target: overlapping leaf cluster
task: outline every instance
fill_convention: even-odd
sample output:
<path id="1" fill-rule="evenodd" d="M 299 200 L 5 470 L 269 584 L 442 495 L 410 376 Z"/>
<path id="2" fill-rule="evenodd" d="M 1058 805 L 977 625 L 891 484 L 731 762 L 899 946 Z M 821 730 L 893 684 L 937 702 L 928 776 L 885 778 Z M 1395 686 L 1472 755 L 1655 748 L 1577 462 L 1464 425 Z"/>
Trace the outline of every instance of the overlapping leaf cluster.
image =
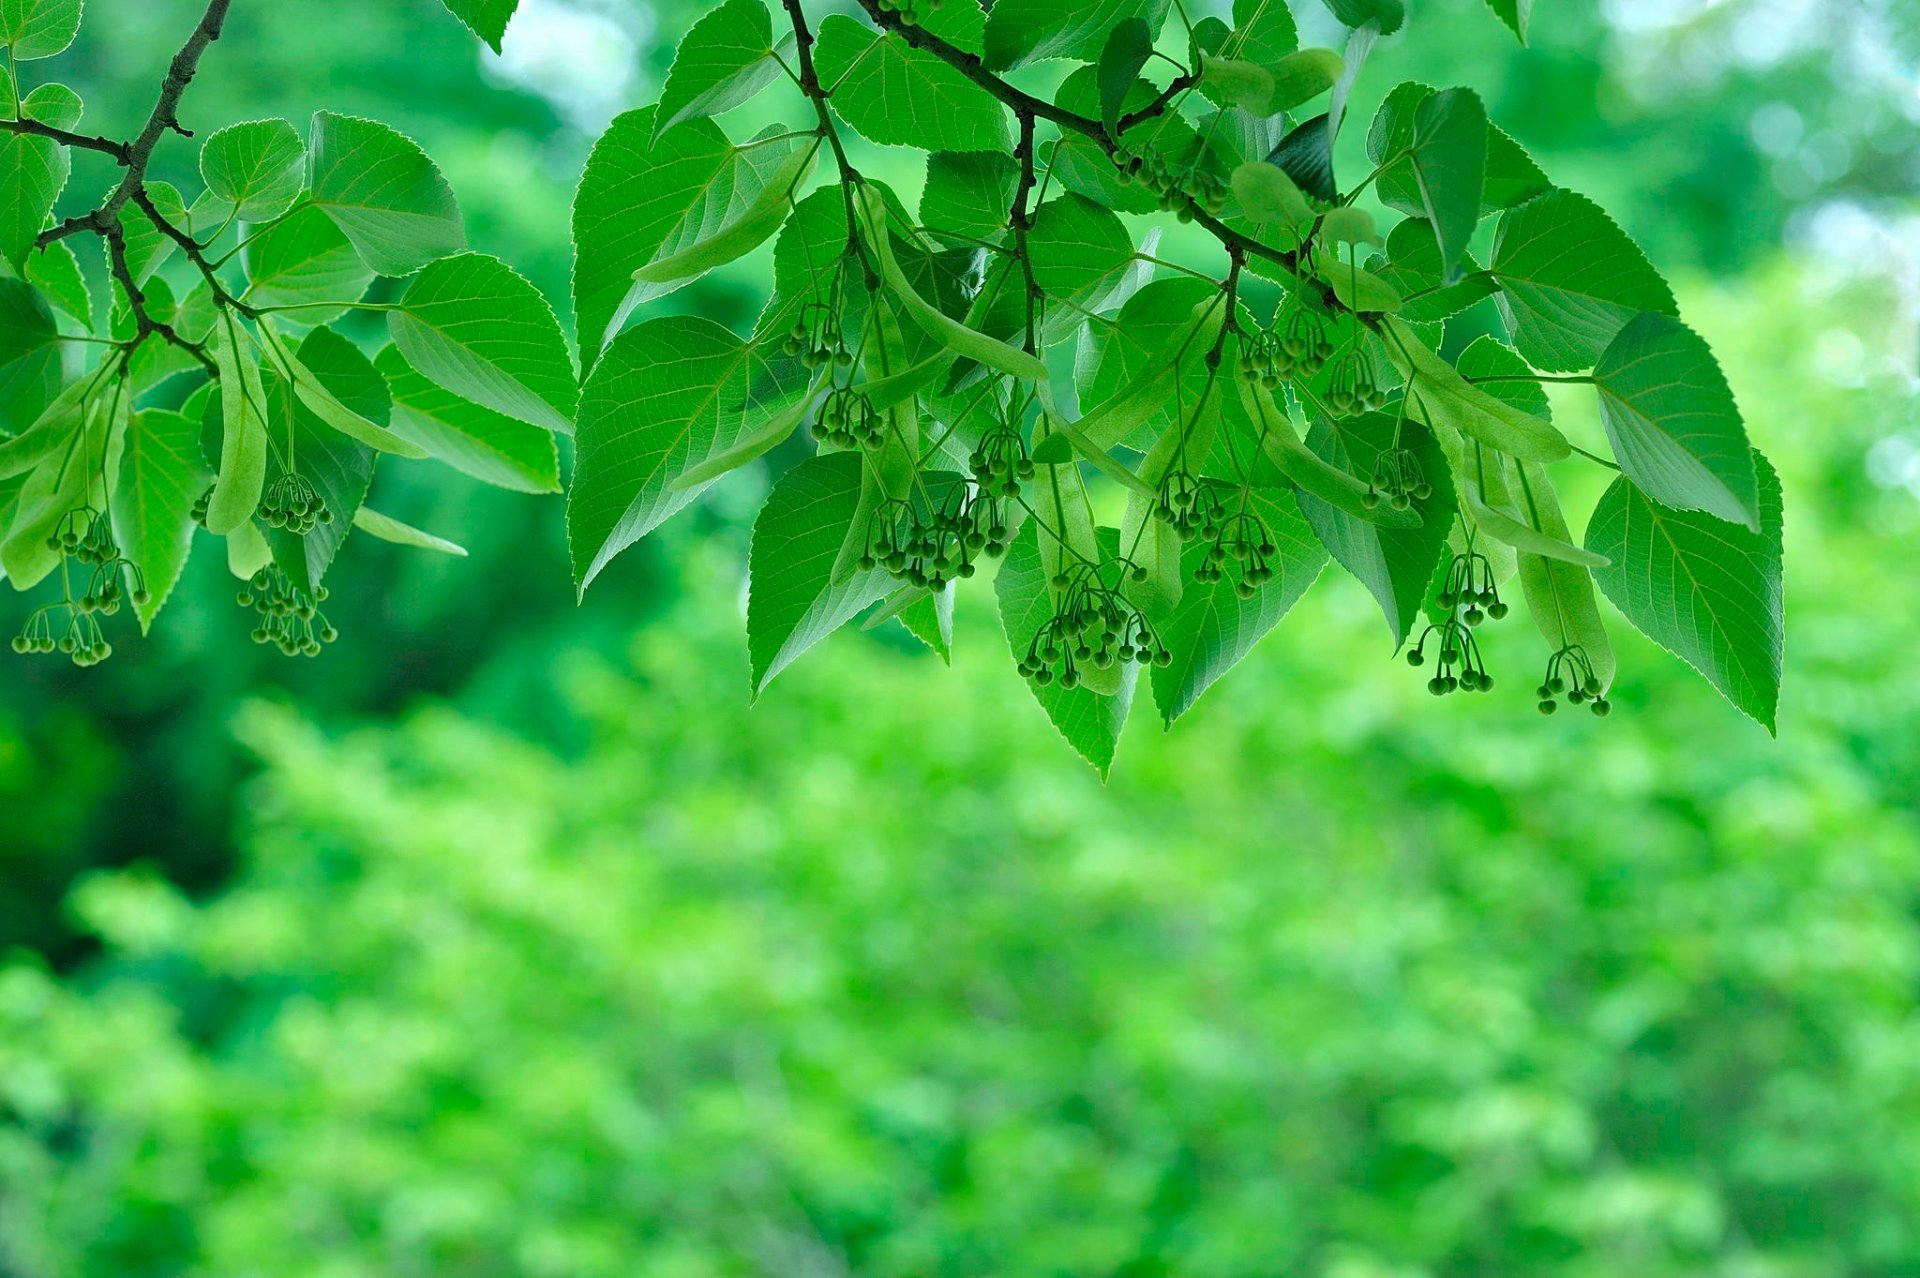
<path id="1" fill-rule="evenodd" d="M 560 489 L 555 432 L 570 432 L 578 382 L 559 322 L 535 289 L 498 260 L 469 252 L 456 199 L 432 161 L 410 139 L 375 121 L 319 111 L 304 131 L 281 119 L 237 123 L 197 138 L 203 189 L 191 198 L 146 172 L 154 151 L 169 133 L 187 136 L 178 107 L 202 54 L 221 34 L 230 0 L 213 0 L 170 68 L 147 126 L 127 143 L 78 132 L 84 109 L 75 92 L 52 80 L 23 93 L 0 125 L 0 387 L 0 570 L 18 591 L 48 590 L 13 643 L 16 652 L 61 652 L 86 665 L 111 652 L 111 617 L 127 602 L 144 630 L 162 609 L 200 530 L 221 540 L 255 639 L 310 656 L 335 634 L 322 612 L 328 571 L 350 531 L 433 550 L 465 552 L 365 505 L 381 455 L 436 459 L 496 484 L 536 493 Z M 0 7 L 9 85 L 22 84 L 73 41 L 81 22 L 81 0 L 18 0 Z M 124 174 L 88 213 L 52 222 L 75 147 L 110 155 Z M 364 348 L 332 326 L 353 310 L 384 313 L 389 342 Z M 79 254 L 99 251 L 109 296 L 94 298 Z M 405 279 L 386 302 L 366 301 L 378 278 Z"/>
<path id="2" fill-rule="evenodd" d="M 1236 0 L 1232 13 L 1192 23 L 1160 0 L 861 1 L 862 18 L 728 0 L 689 32 L 658 104 L 621 116 L 596 146 L 577 196 L 575 300 L 585 367 L 569 525 L 582 589 L 609 560 L 733 470 L 808 429 L 818 452 L 781 475 L 754 529 L 748 626 L 755 689 L 845 621 L 897 617 L 937 649 L 947 645 L 954 588 L 1002 552 L 994 588 L 1017 665 L 1075 748 L 1106 767 L 1144 671 L 1163 719 L 1178 717 L 1278 621 L 1331 557 L 1364 582 L 1435 693 L 1491 688 L 1475 633 L 1522 595 L 1544 639 L 1535 693 L 1543 711 L 1571 701 L 1604 713 L 1615 668 L 1594 584 L 1636 625 L 1696 665 L 1745 711 L 1772 725 L 1781 645 L 1779 492 L 1705 343 L 1680 321 L 1670 289 L 1626 235 L 1589 199 L 1556 187 L 1468 89 L 1399 85 L 1366 132 L 1372 172 L 1339 183 L 1331 155 L 1351 86 L 1375 40 L 1402 25 L 1398 5 L 1348 0 L 1331 6 L 1352 28 L 1344 51 L 1299 48 L 1293 16 L 1279 0 Z M 774 238 L 772 296 L 746 337 L 697 318 L 641 318 L 647 303 Z M 1543 380 L 1591 384 L 1613 456 L 1577 452 L 1552 422 Z M 848 158 L 848 134 L 928 152 L 916 203 L 863 174 Z M 1211 275 L 1158 257 L 1156 232 L 1120 215 L 1160 213 L 1201 226 L 1219 245 Z M 783 81 L 798 90 L 792 126 L 736 141 L 712 118 Z M 1620 472 L 1576 540 L 1548 469 L 1568 460 Z M 1492 297 L 1508 337 L 1439 354 L 1448 318 Z M 1369 192 L 1400 218 L 1384 232 L 1362 200 Z M 1523 38 L 1526 6 L 1493 6 Z"/>
<path id="3" fill-rule="evenodd" d="M 1105 769 L 1144 672 L 1162 719 L 1176 719 L 1282 618 L 1331 558 L 1377 597 L 1393 639 L 1438 694 L 1494 687 L 1476 635 L 1522 597 L 1541 634 L 1537 704 L 1608 710 L 1615 665 L 1595 591 L 1771 728 L 1782 660 L 1780 494 L 1705 343 L 1679 319 L 1669 286 L 1601 208 L 1552 182 L 1467 88 L 1395 87 L 1365 131 L 1369 173 L 1337 175 L 1332 154 L 1369 51 L 1404 25 L 1399 0 L 1326 0 L 1348 31 L 1342 50 L 1303 48 L 1283 0 L 1240 0 L 1209 16 L 1148 0 L 859 0 L 859 15 L 814 12 L 800 0 L 725 0 L 685 38 L 658 103 L 618 117 L 592 150 L 572 210 L 579 375 L 551 309 L 503 263 L 467 252 L 453 196 L 420 149 L 382 125 L 321 112 L 305 136 L 278 120 L 232 126 L 203 142 L 204 192 L 190 202 L 143 172 L 179 96 L 172 74 L 147 132 L 126 145 L 78 135 L 79 101 L 54 83 L 25 92 L 4 134 L 9 279 L 0 282 L 9 439 L 0 444 L 1 567 L 23 589 L 58 571 L 63 593 L 22 644 L 97 655 L 94 620 L 119 580 L 147 623 L 179 572 L 195 519 L 221 538 L 265 638 L 312 652 L 321 581 L 347 529 L 432 542 L 363 506 L 377 455 L 433 456 L 490 482 L 537 492 L 559 487 L 554 434 L 578 432 L 567 515 L 578 588 L 718 479 L 798 437 L 811 453 L 781 474 L 754 526 L 748 631 L 754 689 L 848 620 L 898 621 L 944 652 L 957 588 L 988 565 L 1015 662 L 1049 716 L 1080 752 Z M 772 241 L 771 295 L 750 333 L 650 308 L 663 297 Z M 113 153 L 128 175 L 91 215 L 48 226 L 69 145 Z M 21 0 L 1 37 L 16 63 L 66 47 L 79 0 Z M 1580 383 L 1596 394 L 1611 456 L 1574 447 L 1553 423 L 1544 382 Z M 926 151 L 923 183 L 907 196 L 859 171 L 853 139 Z M 1577 539 L 1548 468 L 1563 463 L 1618 472 Z M 98 325 L 68 240 L 85 231 L 104 242 L 114 293 Z M 762 95 L 784 94 L 790 122 L 735 139 L 716 118 Z M 391 342 L 371 357 L 327 325 L 351 308 L 385 310 Z M 1506 331 L 1456 350 L 1444 341 L 1449 319 L 1492 298 Z M 1193 224 L 1216 246 L 1202 268 L 1157 252 L 1166 220 Z M 448 7 L 497 48 L 514 0 L 448 0 Z M 153 387 L 174 376 L 204 381 L 173 410 L 146 407 Z M 198 279 L 178 300 L 155 270 L 179 251 Z M 392 304 L 362 300 L 378 275 L 411 278 Z M 1491 3 L 1522 40 L 1531 6 Z"/>

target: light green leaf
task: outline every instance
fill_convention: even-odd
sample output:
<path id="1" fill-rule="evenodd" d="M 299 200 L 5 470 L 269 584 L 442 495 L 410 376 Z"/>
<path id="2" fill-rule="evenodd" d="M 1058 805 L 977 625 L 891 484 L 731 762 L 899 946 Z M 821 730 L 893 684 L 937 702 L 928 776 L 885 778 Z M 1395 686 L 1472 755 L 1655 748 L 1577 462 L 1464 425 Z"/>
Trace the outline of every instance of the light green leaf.
<path id="1" fill-rule="evenodd" d="M 833 92 L 834 108 L 857 133 L 881 145 L 904 145 L 932 151 L 1005 150 L 1010 144 L 1004 110 L 991 95 L 931 53 L 914 49 L 898 36 L 883 36 L 838 13 L 821 22 L 814 56 L 819 76 Z"/>
<path id="2" fill-rule="evenodd" d="M 126 260 L 129 271 L 137 283 L 144 284 L 172 257 L 177 247 L 176 242 L 162 231 L 139 206 L 130 202 L 121 208 L 119 218 L 124 238 Z M 180 193 L 169 183 L 154 181 L 146 184 L 146 193 L 164 219 L 177 228 L 186 224 L 186 208 Z"/>
<path id="3" fill-rule="evenodd" d="M 222 447 L 217 477 L 209 501 L 205 524 L 214 535 L 225 535 L 251 520 L 265 485 L 268 446 L 266 404 L 257 352 L 232 311 L 222 306 L 217 313 L 210 349 L 216 366 L 222 425 Z"/>
<path id="4" fill-rule="evenodd" d="M 1533 366 L 1552 373 L 1589 369 L 1622 328 L 1639 313 L 1678 314 L 1670 289 L 1633 241 L 1595 203 L 1571 191 L 1555 189 L 1519 205 L 1502 216 L 1489 264 L 1500 285 L 1499 304 L 1519 353 Z"/>
<path id="5" fill-rule="evenodd" d="M 1299 47 L 1296 24 L 1285 0 L 1233 0 L 1233 30 L 1218 51 L 1228 56 L 1240 58 L 1263 65 L 1272 65 Z"/>
<path id="6" fill-rule="evenodd" d="M 211 479 L 200 446 L 201 424 L 175 411 L 152 409 L 135 413 L 131 419 L 117 483 L 112 496 L 112 520 L 124 555 L 135 565 L 148 592 L 147 602 L 132 605 L 144 634 L 168 598 L 189 556 L 193 528 L 192 507 Z"/>
<path id="7" fill-rule="evenodd" d="M 1499 19 L 1511 30 L 1522 45 L 1527 43 L 1533 0 L 1487 0 L 1488 6 Z"/>
<path id="8" fill-rule="evenodd" d="M 1268 69 L 1252 62 L 1212 55 L 1202 55 L 1200 83 L 1214 100 L 1234 104 L 1255 115 L 1267 114 L 1267 105 L 1275 95 L 1275 79 Z"/>
<path id="9" fill-rule="evenodd" d="M 1550 423 L 1510 405 L 1467 383 L 1441 356 L 1423 343 L 1403 321 L 1389 316 L 1381 322 L 1389 356 L 1409 384 L 1408 399 L 1411 414 L 1443 433 L 1448 429 L 1476 439 L 1490 447 L 1523 460 L 1550 462 L 1569 456 L 1572 450 L 1565 439 Z"/>
<path id="10" fill-rule="evenodd" d="M 1253 109 L 1256 114 L 1265 115 L 1289 110 L 1333 88 L 1344 71 L 1345 63 L 1338 51 L 1322 48 L 1308 48 L 1291 53 L 1266 66 L 1272 81 L 1272 93 L 1263 105 Z"/>
<path id="11" fill-rule="evenodd" d="M 1742 711 L 1774 732 L 1783 661 L 1782 507 L 1779 480 L 1764 457 L 1754 453 L 1760 512 L 1758 533 L 1700 512 L 1672 510 L 1655 502 L 1622 476 L 1603 495 L 1588 524 L 1587 546 L 1612 560 L 1612 566 L 1593 573 L 1603 592 L 1638 629 L 1692 665 Z"/>
<path id="12" fill-rule="evenodd" d="M 1159 627 L 1160 638 L 1173 655 L 1170 665 L 1154 668 L 1150 676 L 1155 702 L 1167 726 L 1193 706 L 1201 695 L 1250 652 L 1253 646 L 1277 625 L 1322 571 L 1328 556 L 1301 514 L 1292 494 L 1283 490 L 1254 488 L 1245 491 L 1245 513 L 1256 517 L 1275 550 L 1268 562 L 1275 574 L 1246 598 L 1239 597 L 1231 565 L 1222 579 L 1210 583 L 1190 579 L 1177 607 Z M 1209 546 L 1197 537 L 1184 547 L 1183 574 L 1191 579 L 1204 561 Z"/>
<path id="13" fill-rule="evenodd" d="M 324 211 L 308 205 L 272 223 L 252 230 L 241 251 L 249 283 L 243 298 L 249 305 L 266 310 L 289 307 L 288 320 L 309 325 L 327 324 L 346 312 L 343 304 L 361 300 L 375 275 Z"/>
<path id="14" fill-rule="evenodd" d="M 693 466 L 675 478 L 670 486 L 675 491 L 702 486 L 764 455 L 792 436 L 805 419 L 814 402 L 810 394 L 797 399 L 787 408 L 767 418 L 765 424 L 752 430 L 731 447 Z"/>
<path id="15" fill-rule="evenodd" d="M 1416 527 L 1387 527 L 1371 517 L 1391 505 L 1386 500 L 1358 515 L 1303 491 L 1299 506 L 1322 544 L 1374 596 L 1386 619 L 1396 649 L 1404 642 L 1421 609 L 1429 582 L 1446 549 L 1456 509 L 1445 459 L 1432 434 L 1415 421 L 1400 423 L 1389 413 L 1371 413 L 1336 422 L 1317 421 L 1308 436 L 1307 448 L 1343 474 L 1371 477 L 1398 437 L 1398 446 L 1411 451 L 1432 491 L 1430 497 L 1413 500 L 1411 512 L 1420 518 Z"/>
<path id="16" fill-rule="evenodd" d="M 1405 20 L 1404 0 L 1325 0 L 1328 9 L 1344 24 L 1350 27 L 1361 27 L 1370 22 L 1377 24 L 1382 35 L 1389 35 L 1398 30 Z"/>
<path id="17" fill-rule="evenodd" d="M 473 477 L 502 488 L 531 493 L 560 492 L 557 449 L 552 432 L 519 421 L 445 390 L 411 368 L 397 347 L 389 344 L 376 356 L 375 365 L 387 379 L 392 399 L 392 432 L 414 442 L 436 458 Z"/>
<path id="18" fill-rule="evenodd" d="M 1298 187 L 1286 173 L 1277 166 L 1263 161 L 1251 161 L 1238 166 L 1232 174 L 1231 187 L 1245 216 L 1258 222 L 1271 224 L 1282 232 L 1274 246 L 1288 251 L 1299 243 L 1298 227 L 1312 218 L 1312 211 Z"/>
<path id="19" fill-rule="evenodd" d="M 216 131 L 203 142 L 200 157 L 200 170 L 210 195 L 235 207 L 237 217 L 248 222 L 267 222 L 286 213 L 304 190 L 306 145 L 292 125 L 283 119 L 266 119 L 235 124 Z"/>
<path id="20" fill-rule="evenodd" d="M 23 271 L 30 252 L 68 178 L 69 169 L 65 150 L 50 138 L 0 131 L 0 253 L 18 274 Z M 23 114 L 50 124 L 42 115 L 52 113 L 53 103 L 41 100 L 46 91 L 60 86 L 43 86 L 20 105 Z"/>
<path id="21" fill-rule="evenodd" d="M 1378 233 L 1372 214 L 1363 208 L 1344 206 L 1329 210 L 1322 216 L 1318 234 L 1321 241 L 1328 244 L 1382 244 L 1383 240 Z"/>
<path id="22" fill-rule="evenodd" d="M 521 0 L 443 0 L 448 10 L 488 45 L 497 54 L 501 52 L 504 33 Z"/>
<path id="23" fill-rule="evenodd" d="M 128 381 L 103 364 L 101 374 L 81 380 L 59 398 L 42 419 L 48 431 L 58 438 L 20 485 L 10 528 L 0 546 L 0 569 L 18 591 L 29 590 L 61 563 L 61 551 L 48 547 L 47 540 L 67 513 L 86 504 L 99 508 L 107 498 L 98 488 L 103 474 L 116 473 L 132 399 Z"/>
<path id="24" fill-rule="evenodd" d="M 1400 294 L 1386 279 L 1340 258 L 1329 248 L 1316 248 L 1311 259 L 1314 276 L 1329 287 L 1344 308 L 1365 314 L 1389 315 L 1401 309 Z"/>
<path id="25" fill-rule="evenodd" d="M 309 367 L 275 330 L 270 317 L 262 317 L 260 331 L 264 347 L 272 356 L 267 368 L 285 380 L 292 395 L 299 405 L 325 426 L 372 449 L 419 460 L 430 455 L 417 444 L 386 429 L 384 422 L 389 417 L 390 398 L 383 379 L 378 380 L 378 419 L 345 403 L 331 390 L 319 371 Z M 322 351 L 360 390 L 372 386 L 377 379 L 373 367 L 350 342 L 345 344 L 354 352 L 350 359 L 341 356 L 339 344 L 347 340 L 322 327 L 309 335 L 300 350 L 313 347 Z"/>
<path id="26" fill-rule="evenodd" d="M 6 46 L 12 60 L 17 62 L 47 58 L 63 52 L 74 40 L 81 21 L 83 0 L 0 0 L 0 43 Z"/>
<path id="27" fill-rule="evenodd" d="M 694 279 L 714 268 L 737 259 L 777 233 L 794 202 L 796 191 L 811 172 L 821 144 L 816 142 L 788 153 L 767 175 L 765 183 L 739 213 L 709 233 L 635 271 L 635 280 L 652 284 L 676 284 Z"/>
<path id="28" fill-rule="evenodd" d="M 655 136 L 683 121 L 713 117 L 749 100 L 780 76 L 780 64 L 775 57 L 771 22 L 763 0 L 728 0 L 704 14 L 692 27 L 677 49 L 656 113 Z"/>
<path id="29" fill-rule="evenodd" d="M 68 241 L 62 240 L 29 254 L 26 264 L 25 278 L 49 298 L 53 304 L 88 330 L 92 328 L 92 299 L 90 290 L 73 249 Z"/>
<path id="30" fill-rule="evenodd" d="M 1732 393 L 1706 342 L 1674 318 L 1645 312 L 1623 327 L 1593 370 L 1603 421 L 1620 467 L 1646 495 L 1666 506 L 1701 510 L 1759 531 L 1760 509 L 1751 449 Z"/>
<path id="31" fill-rule="evenodd" d="M 1147 25 L 1150 39 L 1157 34 L 1169 9 L 1168 0 L 996 0 L 987 17 L 985 28 L 985 63 L 992 69 L 1001 70 L 1039 60 L 1060 58 L 1093 63 L 1105 47 L 1109 32 L 1128 18 L 1139 18 Z"/>
<path id="32" fill-rule="evenodd" d="M 437 261 L 419 274 L 388 318 L 391 337 L 412 368 L 449 391 L 509 416 L 562 434 L 570 433 L 579 392 L 565 340 L 551 308 L 532 285 L 495 257 L 472 253 Z"/>
<path id="33" fill-rule="evenodd" d="M 457 557 L 466 557 L 469 553 L 463 546 L 410 525 L 362 505 L 354 512 L 353 523 L 356 528 L 374 538 L 398 545 L 432 551 Z"/>
<path id="34" fill-rule="evenodd" d="M 568 525 L 576 578 L 582 592 L 609 560 L 693 500 L 702 486 L 675 489 L 672 482 L 686 471 L 730 449 L 806 393 L 810 377 L 798 360 L 772 356 L 710 321 L 694 317 L 663 317 L 640 324 L 618 336 L 588 379 L 580 403 L 575 476 L 568 500 Z"/>
<path id="35" fill-rule="evenodd" d="M 749 556 L 748 636 L 753 694 L 757 695 L 790 663 L 888 592 L 895 582 L 884 569 L 857 570 L 836 584 L 834 566 L 859 505 L 864 461 L 858 453 L 835 453 L 807 459 L 781 475 L 755 522 Z"/>
<path id="36" fill-rule="evenodd" d="M 39 292 L 23 280 L 0 278 L 0 430 L 15 434 L 32 425 L 61 391 L 62 377 L 59 335 L 53 313 Z"/>
<path id="37" fill-rule="evenodd" d="M 379 274 L 401 277 L 466 248 L 466 236 L 457 201 L 438 169 L 413 140 L 376 121 L 321 111 L 313 116 L 310 142 L 312 202 L 340 228 L 366 264 Z"/>
<path id="38" fill-rule="evenodd" d="M 907 630 L 950 665 L 953 642 L 953 614 L 956 589 L 950 584 L 937 593 L 922 587 L 904 587 L 913 594 L 898 607 L 897 615 Z"/>

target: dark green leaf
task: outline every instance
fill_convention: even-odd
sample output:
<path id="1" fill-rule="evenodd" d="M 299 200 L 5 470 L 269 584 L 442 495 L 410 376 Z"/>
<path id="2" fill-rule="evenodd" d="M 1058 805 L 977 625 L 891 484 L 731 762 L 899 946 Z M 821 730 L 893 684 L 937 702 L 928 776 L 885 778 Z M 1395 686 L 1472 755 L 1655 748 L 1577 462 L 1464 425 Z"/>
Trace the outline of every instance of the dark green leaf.
<path id="1" fill-rule="evenodd" d="M 1053 58 L 1092 62 L 1099 58 L 1113 28 L 1128 18 L 1139 18 L 1147 25 L 1149 40 L 1157 33 L 1169 9 L 1169 0 L 995 0 L 987 19 L 985 33 L 985 62 L 998 71 L 1034 61 Z"/>
<path id="2" fill-rule="evenodd" d="M 447 8 L 497 54 L 501 52 L 504 33 L 519 4 L 519 0 L 443 0 Z"/>
<path id="3" fill-rule="evenodd" d="M 1490 9 L 1514 34 L 1523 45 L 1527 43 L 1533 0 L 1487 0 Z"/>
<path id="4" fill-rule="evenodd" d="M 771 22 L 763 0 L 729 0 L 704 14 L 679 45 L 656 112 L 655 135 L 685 120 L 711 118 L 747 101 L 780 76 L 779 62 L 774 58 Z"/>
<path id="5" fill-rule="evenodd" d="M 62 381 L 59 335 L 52 310 L 37 290 L 22 280 L 0 278 L 0 429 L 14 435 L 32 425 L 60 392 Z"/>
<path id="6" fill-rule="evenodd" d="M 177 412 L 154 409 L 138 412 L 131 417 L 112 503 L 113 524 L 124 554 L 138 569 L 148 594 L 147 602 L 133 604 L 144 633 L 166 601 L 189 556 L 193 528 L 192 507 L 211 479 L 200 445 L 201 424 Z"/>
<path id="7" fill-rule="evenodd" d="M 852 128 L 871 141 L 885 145 L 905 145 L 933 151 L 1005 150 L 1010 144 L 1004 110 L 991 95 L 931 53 L 912 48 L 898 36 L 882 36 L 845 15 L 831 15 L 820 26 L 815 56 L 819 76 L 833 91 L 834 107 Z"/>
<path id="8" fill-rule="evenodd" d="M 1319 115 L 1297 126 L 1276 146 L 1267 159 L 1285 171 L 1301 190 L 1321 200 L 1338 200 L 1327 115 Z"/>
<path id="9" fill-rule="evenodd" d="M 1005 232 L 1019 170 L 1010 156 L 996 152 L 936 152 L 928 155 L 926 177 L 920 201 L 920 221 L 935 234 L 950 232 L 957 236 L 996 242 Z"/>
<path id="10" fill-rule="evenodd" d="M 1391 34 L 1398 30 L 1405 20 L 1404 0 L 1325 0 L 1327 7 L 1344 25 L 1357 28 L 1372 22 L 1377 24 L 1381 34 Z"/>
<path id="11" fill-rule="evenodd" d="M 1114 25 L 1101 52 L 1096 73 L 1103 124 L 1110 136 L 1118 136 L 1120 119 L 1127 96 L 1152 52 L 1153 32 L 1144 18 L 1134 14 Z"/>

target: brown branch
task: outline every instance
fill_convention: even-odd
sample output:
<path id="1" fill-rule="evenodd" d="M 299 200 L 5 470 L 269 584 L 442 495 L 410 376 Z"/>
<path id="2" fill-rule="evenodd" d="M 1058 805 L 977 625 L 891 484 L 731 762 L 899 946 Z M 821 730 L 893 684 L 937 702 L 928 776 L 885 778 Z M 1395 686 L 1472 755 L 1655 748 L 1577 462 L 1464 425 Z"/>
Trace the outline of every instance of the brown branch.
<path id="1" fill-rule="evenodd" d="M 214 376 L 218 370 L 201 343 L 189 341 L 168 323 L 154 318 L 146 304 L 145 294 L 136 280 L 127 258 L 124 228 L 116 222 L 102 236 L 107 246 L 110 272 L 127 298 L 135 326 L 135 343 L 152 336 L 157 336 L 194 356 Z"/>
<path id="2" fill-rule="evenodd" d="M 129 159 L 129 145 L 97 135 L 86 135 L 54 127 L 28 117 L 0 118 L 0 131 L 44 137 L 71 148 L 95 151 L 108 155 L 121 165 L 127 164 Z"/>

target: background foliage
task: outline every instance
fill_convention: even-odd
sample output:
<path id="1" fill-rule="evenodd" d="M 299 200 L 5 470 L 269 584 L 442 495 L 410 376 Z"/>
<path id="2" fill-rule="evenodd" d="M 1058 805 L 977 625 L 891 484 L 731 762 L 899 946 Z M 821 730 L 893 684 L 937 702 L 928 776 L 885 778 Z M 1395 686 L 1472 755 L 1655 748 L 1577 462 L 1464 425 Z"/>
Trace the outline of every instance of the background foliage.
<path id="1" fill-rule="evenodd" d="M 1369 600 L 1330 577 L 1236 677 L 1169 736 L 1135 722 L 1108 790 L 1063 752 L 1010 671 L 986 609 L 964 615 L 954 670 L 878 635 L 844 634 L 747 709 L 736 594 L 757 477 L 717 491 L 691 528 L 610 568 L 583 613 L 568 612 L 556 508 L 440 478 L 409 486 L 397 511 L 466 539 L 475 558 L 447 566 L 360 543 L 339 647 L 309 669 L 255 661 L 217 570 L 190 581 L 172 630 L 92 673 L 16 662 L 0 692 L 0 937 L 18 948 L 1 983 L 0 1266 L 25 1273 L 378 1272 L 1618 1272 L 1901 1273 L 1920 1263 L 1911 1141 L 1920 668 L 1896 619 L 1916 615 L 1914 453 L 1899 197 L 1912 183 L 1900 94 L 1834 25 L 1767 59 L 1739 31 L 1790 20 L 1778 5 L 1610 9 L 1609 18 L 1543 10 L 1526 54 L 1472 5 L 1419 15 L 1460 26 L 1459 67 L 1369 70 L 1473 85 L 1558 176 L 1611 206 L 1661 265 L 1700 267 L 1681 302 L 1713 344 L 1796 505 L 1786 538 L 1794 628 L 1778 746 L 1642 641 L 1624 642 L 1616 715 L 1544 726 L 1523 703 L 1432 707 L 1387 669 Z M 565 296 L 564 208 L 588 133 L 657 89 L 667 47 L 695 14 L 558 6 L 483 61 L 432 3 L 355 5 L 380 41 L 239 9 L 230 47 L 195 91 L 210 120 L 306 112 L 319 94 L 420 136 L 463 197 L 472 239 Z M 93 0 L 85 94 L 104 119 L 138 117 L 170 7 Z M 618 102 L 540 93 L 539 34 L 571 21 L 633 38 L 638 70 Z M 754 300 L 752 264 L 677 302 L 734 322 Z"/>

